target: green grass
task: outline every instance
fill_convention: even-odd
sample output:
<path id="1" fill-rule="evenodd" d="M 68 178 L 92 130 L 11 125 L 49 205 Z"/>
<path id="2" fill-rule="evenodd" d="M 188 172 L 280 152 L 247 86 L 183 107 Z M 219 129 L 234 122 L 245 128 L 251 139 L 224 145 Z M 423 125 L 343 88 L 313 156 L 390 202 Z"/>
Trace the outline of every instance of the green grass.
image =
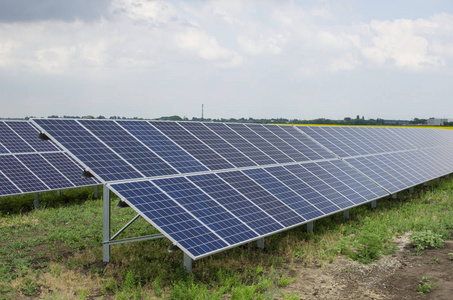
<path id="1" fill-rule="evenodd" d="M 382 256 L 394 252 L 395 248 L 391 241 L 393 237 L 409 232 L 429 232 L 442 239 L 448 239 L 453 226 L 453 180 L 432 181 L 427 187 L 418 187 L 413 195 L 405 192 L 399 194 L 398 200 L 387 198 L 379 200 L 377 208 L 372 210 L 368 204 L 350 210 L 350 219 L 345 219 L 341 212 L 315 222 L 315 233 L 306 233 L 306 225 L 265 238 L 265 249 L 259 249 L 255 242 L 228 250 L 194 262 L 192 274 L 187 274 L 182 266 L 183 254 L 180 250 L 169 254 L 166 249 L 171 245 L 170 241 L 163 239 L 117 245 L 112 246 L 111 264 L 102 263 L 102 200 L 92 199 L 93 187 L 64 191 L 59 198 L 55 192 L 40 194 L 40 201 L 44 208 L 33 211 L 33 195 L 0 198 L 1 215 L 0 222 L 0 300 L 26 296 L 30 297 L 80 299 L 91 296 L 103 296 L 121 299 L 144 299 L 153 297 L 175 299 L 219 299 L 227 297 L 234 299 L 273 299 L 276 295 L 288 299 L 296 299 L 301 295 L 280 293 L 281 288 L 291 286 L 293 279 L 289 274 L 294 268 L 332 263 L 338 255 L 344 255 L 363 263 L 370 263 Z M 112 198 L 112 233 L 118 230 L 136 214 L 129 208 L 115 210 L 118 199 Z M 158 233 L 146 221 L 139 219 L 122 234 L 121 238 Z"/>

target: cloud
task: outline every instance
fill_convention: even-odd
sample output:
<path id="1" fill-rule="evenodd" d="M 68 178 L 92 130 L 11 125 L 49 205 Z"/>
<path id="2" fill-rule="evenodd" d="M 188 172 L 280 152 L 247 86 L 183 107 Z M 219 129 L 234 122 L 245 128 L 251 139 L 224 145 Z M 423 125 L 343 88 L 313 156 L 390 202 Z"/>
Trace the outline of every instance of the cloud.
<path id="1" fill-rule="evenodd" d="M 443 51 L 451 45 L 451 38 L 444 36 L 442 39 L 446 41 L 450 40 L 450 43 L 441 42 L 435 37 L 436 29 L 442 26 L 437 20 L 436 16 L 428 20 L 419 19 L 415 20 L 400 19 L 393 21 L 373 21 L 369 24 L 370 34 L 370 46 L 362 48 L 362 54 L 367 60 L 376 65 L 393 65 L 398 68 L 417 71 L 441 67 L 445 66 L 446 62 L 445 54 L 449 51 Z M 448 23 L 453 24 L 453 15 L 446 18 Z"/>
<path id="2" fill-rule="evenodd" d="M 99 20 L 103 16 L 108 15 L 108 10 L 111 0 L 72 0 L 68 1 L 54 0 L 41 0 L 37 1 L 23 0 L 2 0 L 0 3 L 0 22 L 27 22 L 51 20 L 57 20 L 72 21 L 76 20 L 91 21 Z"/>

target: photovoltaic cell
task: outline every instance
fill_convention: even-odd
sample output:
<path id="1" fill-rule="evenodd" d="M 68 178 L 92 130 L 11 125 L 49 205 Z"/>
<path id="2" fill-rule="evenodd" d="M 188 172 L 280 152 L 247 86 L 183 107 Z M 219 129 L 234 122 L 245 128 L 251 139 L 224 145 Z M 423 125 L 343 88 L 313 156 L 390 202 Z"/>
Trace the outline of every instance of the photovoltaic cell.
<path id="1" fill-rule="evenodd" d="M 340 157 L 345 157 L 357 155 L 357 152 L 352 152 L 353 150 L 346 146 L 344 143 L 340 142 L 330 135 L 324 130 L 320 127 L 314 127 L 300 126 L 299 129 L 311 137 L 334 153 Z"/>
<path id="2" fill-rule="evenodd" d="M 246 125 L 242 124 L 234 123 L 227 124 L 227 126 L 248 141 L 249 141 L 255 146 L 274 160 L 279 163 L 283 163 L 294 162 L 294 160 L 292 159 L 277 148 L 268 142 L 250 129 Z"/>
<path id="3" fill-rule="evenodd" d="M 265 170 L 272 174 L 288 187 L 289 187 L 300 196 L 317 208 L 318 210 L 324 214 L 329 214 L 338 211 L 340 208 L 320 193 L 284 167 L 278 166 L 280 167 L 270 167 Z M 313 175 L 308 172 L 304 175 L 311 178 Z"/>
<path id="4" fill-rule="evenodd" d="M 168 197 L 168 196 L 149 181 L 142 181 L 138 182 L 129 182 L 114 184 L 110 187 L 122 197 L 129 204 L 134 207 L 155 227 L 166 234 L 172 241 L 188 253 L 194 258 L 200 257 L 224 248 L 229 246 L 224 241 L 203 224 L 195 218 L 176 202 Z"/>
<path id="5" fill-rule="evenodd" d="M 221 173 L 217 174 L 251 201 L 273 217 L 273 218 L 286 227 L 290 227 L 303 222 L 305 220 L 282 202 L 273 196 L 259 185 L 241 172 L 239 171 L 232 171 L 234 172 Z"/>
<path id="6" fill-rule="evenodd" d="M 0 170 L 3 174 L 7 174 L 8 178 L 10 178 L 24 193 L 31 192 L 41 191 L 50 189 L 45 185 L 34 175 L 19 161 L 13 156 L 5 156 L 7 155 L 1 157 L 0 162 Z"/>
<path id="7" fill-rule="evenodd" d="M 39 140 L 38 137 L 39 132 L 31 123 L 22 121 L 7 121 L 6 124 L 29 145 L 37 152 L 56 151 L 60 151 L 53 143 L 49 141 Z"/>
<path id="8" fill-rule="evenodd" d="M 0 142 L 0 154 L 6 153 L 10 153 L 9 152 Z"/>
<path id="9" fill-rule="evenodd" d="M 322 157 L 312 151 L 308 145 L 306 145 L 297 139 L 286 131 L 281 128 L 281 126 L 272 125 L 268 125 L 267 124 L 266 129 L 272 132 L 281 139 L 285 141 L 286 143 L 290 145 L 299 152 L 301 156 L 298 157 L 297 161 L 301 162 L 302 161 L 306 161 L 311 159 L 307 156 L 307 152 L 313 152 L 311 155 L 315 159 L 322 159 Z"/>
<path id="10" fill-rule="evenodd" d="M 245 155 L 251 159 L 257 164 L 261 166 L 262 165 L 276 164 L 277 162 L 271 158 L 258 148 L 231 129 L 224 124 L 220 123 L 206 123 L 205 126 L 209 128 L 240 151 Z"/>
<path id="11" fill-rule="evenodd" d="M 5 176 L 0 171 L 0 195 L 7 195 L 18 194 L 22 192 Z M 1 161 L 0 163 L 1 165 Z"/>
<path id="12" fill-rule="evenodd" d="M 349 201 L 346 197 L 342 195 L 335 190 L 320 178 L 317 176 L 316 172 L 320 172 L 319 166 L 314 163 L 309 163 L 302 165 L 290 165 L 284 167 L 295 175 L 300 179 L 319 192 L 326 198 L 340 208 L 343 209 L 354 205 L 353 202 Z M 315 176 L 307 176 L 307 172 L 308 173 L 316 174 Z"/>
<path id="13" fill-rule="evenodd" d="M 146 122 L 140 121 L 126 121 L 117 123 L 138 139 L 177 170 L 182 173 L 186 173 L 208 171 L 208 169 L 179 146 L 165 136 L 152 126 Z"/>
<path id="14" fill-rule="evenodd" d="M 181 177 L 177 178 L 173 178 L 154 180 L 153 183 L 168 194 L 171 198 L 177 202 L 200 221 L 223 239 L 230 245 L 240 243 L 257 237 L 258 235 L 242 222 L 193 184 L 186 179 Z"/>
<path id="15" fill-rule="evenodd" d="M 241 167 L 256 166 L 256 164 L 251 160 L 212 131 L 201 123 L 191 122 L 180 122 L 179 125 L 183 127 L 190 132 L 207 145 L 208 145 L 215 151 L 232 164 L 237 167 Z"/>
<path id="16" fill-rule="evenodd" d="M 83 169 L 77 164 L 73 162 L 73 160 L 64 153 L 58 152 L 54 153 L 45 153 L 39 154 L 47 161 L 65 177 L 73 184 L 64 187 L 66 188 L 73 186 L 79 187 L 93 185 L 97 184 L 97 180 L 93 178 L 84 178 L 81 176 Z"/>
<path id="17" fill-rule="evenodd" d="M 242 221 L 259 234 L 264 235 L 283 229 L 283 226 L 280 224 L 269 215 L 224 181 L 214 174 L 207 174 L 203 175 L 199 175 L 189 176 L 188 179 L 200 188 Z"/>
<path id="18" fill-rule="evenodd" d="M 248 124 L 244 126 L 246 126 L 275 147 L 282 152 L 292 159 L 297 162 L 306 160 L 306 156 L 299 152 L 292 146 L 268 129 L 269 127 L 273 127 L 273 125 L 256 125 Z"/>
<path id="19" fill-rule="evenodd" d="M 384 170 L 377 165 L 375 160 L 372 160 L 372 157 L 360 157 L 356 158 L 348 158 L 344 160 L 351 164 L 355 168 L 372 180 L 384 188 L 390 193 L 394 193 L 400 190 L 404 187 L 404 184 L 389 174 Z"/>
<path id="20" fill-rule="evenodd" d="M 314 219 L 318 217 L 324 215 L 319 210 L 285 185 L 275 177 L 263 169 L 250 169 L 248 170 L 244 170 L 245 174 L 254 180 L 263 187 L 270 193 L 296 212 L 306 220 Z"/>
<path id="21" fill-rule="evenodd" d="M 148 122 L 157 128 L 166 135 L 173 140 L 179 145 L 196 158 L 200 161 L 211 170 L 215 170 L 224 169 L 234 168 L 234 166 L 232 165 L 208 147 L 195 137 L 188 133 L 186 130 L 176 123 L 166 122 Z"/>
<path id="22" fill-rule="evenodd" d="M 32 148 L 15 133 L 4 121 L 0 123 L 0 143 L 7 149 L 11 152 L 14 153 L 25 153 L 36 152 Z"/>
<path id="23" fill-rule="evenodd" d="M 297 148 L 300 151 L 311 160 L 328 159 L 332 159 L 336 157 L 332 153 L 328 151 L 319 144 L 311 139 L 306 135 L 301 132 L 299 127 L 296 128 L 292 126 L 280 126 L 279 127 L 298 140 L 306 147 Z"/>
<path id="24" fill-rule="evenodd" d="M 75 120 L 41 119 L 33 120 L 50 135 L 57 140 L 64 147 L 82 162 L 104 181 L 109 181 L 129 179 L 144 178 L 140 173 L 85 129 Z"/>
<path id="25" fill-rule="evenodd" d="M 116 153 L 139 171 L 146 177 L 161 176 L 166 175 L 177 174 L 177 171 L 153 153 L 144 145 L 133 137 L 118 125 L 112 121 L 108 121 L 96 122 L 96 120 L 81 120 L 80 123 L 93 133 Z"/>
<path id="26" fill-rule="evenodd" d="M 16 155 L 16 158 L 22 162 L 32 173 L 43 181 L 49 188 L 55 190 L 67 187 L 75 187 L 51 165 L 38 154 L 22 154 L 20 155 Z"/>

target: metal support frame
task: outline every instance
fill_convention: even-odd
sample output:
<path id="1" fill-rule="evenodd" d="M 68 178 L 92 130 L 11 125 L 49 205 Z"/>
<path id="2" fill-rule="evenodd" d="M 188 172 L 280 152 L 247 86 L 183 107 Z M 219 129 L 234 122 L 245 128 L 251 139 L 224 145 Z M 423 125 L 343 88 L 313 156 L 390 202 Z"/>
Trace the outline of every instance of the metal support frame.
<path id="1" fill-rule="evenodd" d="M 115 240 L 122 232 L 126 229 L 135 221 L 141 216 L 138 214 L 133 218 L 117 232 L 112 236 L 110 236 L 111 230 L 111 202 L 110 191 L 105 184 L 103 187 L 103 262 L 110 262 L 110 246 L 115 244 L 119 244 L 131 242 L 141 241 L 162 238 L 166 237 L 162 234 L 156 234 L 137 237 L 127 238 Z"/>
<path id="2" fill-rule="evenodd" d="M 312 221 L 310 222 L 308 222 L 307 225 L 307 232 L 313 232 L 314 228 L 314 222 Z"/>
<path id="3" fill-rule="evenodd" d="M 377 202 L 378 201 L 374 200 L 372 201 L 371 202 L 371 208 L 374 208 L 372 209 L 376 208 L 377 204 Z"/>
<path id="4" fill-rule="evenodd" d="M 412 195 L 414 192 L 414 187 L 411 187 L 409 190 L 409 191 Z"/>
<path id="5" fill-rule="evenodd" d="M 57 190 L 57 196 L 60 197 L 61 195 L 61 190 Z"/>
<path id="6" fill-rule="evenodd" d="M 34 194 L 34 208 L 37 209 L 39 208 L 39 194 L 40 193 L 36 192 Z"/>
<path id="7" fill-rule="evenodd" d="M 440 177 L 439 177 L 435 180 L 438 182 L 440 182 Z"/>
<path id="8" fill-rule="evenodd" d="M 94 199 L 98 199 L 99 195 L 98 197 L 98 187 L 96 184 L 94 187 L 94 192 L 93 197 Z"/>
<path id="9" fill-rule="evenodd" d="M 257 242 L 257 247 L 260 248 L 264 248 L 264 238 L 260 238 L 262 239 L 258 239 Z"/>
<path id="10" fill-rule="evenodd" d="M 447 174 L 446 177 L 446 179 L 449 179 L 450 178 L 450 174 Z"/>
<path id="11" fill-rule="evenodd" d="M 347 209 L 343 211 L 343 214 L 345 218 L 349 219 L 349 209 Z"/>
<path id="12" fill-rule="evenodd" d="M 428 182 L 425 182 L 424 184 L 425 188 L 428 184 Z"/>
<path id="13" fill-rule="evenodd" d="M 109 262 L 110 260 L 110 246 L 109 241 L 110 243 L 111 210 L 111 206 L 110 191 L 106 185 L 104 185 L 103 188 L 103 261 L 105 262 Z"/>
<path id="14" fill-rule="evenodd" d="M 192 272 L 192 259 L 188 255 L 184 253 L 184 266 L 187 272 L 190 273 Z"/>
<path id="15" fill-rule="evenodd" d="M 397 199 L 397 193 L 393 193 L 392 195 L 392 199 Z"/>

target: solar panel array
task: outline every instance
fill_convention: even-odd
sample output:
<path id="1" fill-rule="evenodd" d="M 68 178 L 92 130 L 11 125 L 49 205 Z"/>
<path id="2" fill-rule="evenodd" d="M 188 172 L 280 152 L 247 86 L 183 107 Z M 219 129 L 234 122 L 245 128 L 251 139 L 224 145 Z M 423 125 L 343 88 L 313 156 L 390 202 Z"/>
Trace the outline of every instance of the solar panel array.
<path id="1" fill-rule="evenodd" d="M 82 178 L 81 173 L 83 170 L 70 156 L 50 141 L 42 141 L 38 139 L 39 132 L 31 123 L 24 121 L 0 121 L 0 196 L 63 189 L 97 184 L 97 180 Z"/>
<path id="2" fill-rule="evenodd" d="M 55 142 L 69 153 L 100 181 L 104 183 L 143 217 L 194 260 L 199 258 L 288 229 L 343 210 L 375 200 L 415 185 L 449 173 L 453 170 L 453 162 L 450 155 L 453 145 L 453 131 L 417 129 L 361 127 L 303 127 L 254 124 L 140 121 L 35 119 L 34 123 Z"/>
<path id="3" fill-rule="evenodd" d="M 387 127 L 345 127 L 327 126 L 317 127 L 301 126 L 300 130 L 325 147 L 331 150 L 336 155 L 384 188 L 390 193 L 394 193 L 422 183 L 451 173 L 453 169 L 453 131 L 443 129 Z"/>

